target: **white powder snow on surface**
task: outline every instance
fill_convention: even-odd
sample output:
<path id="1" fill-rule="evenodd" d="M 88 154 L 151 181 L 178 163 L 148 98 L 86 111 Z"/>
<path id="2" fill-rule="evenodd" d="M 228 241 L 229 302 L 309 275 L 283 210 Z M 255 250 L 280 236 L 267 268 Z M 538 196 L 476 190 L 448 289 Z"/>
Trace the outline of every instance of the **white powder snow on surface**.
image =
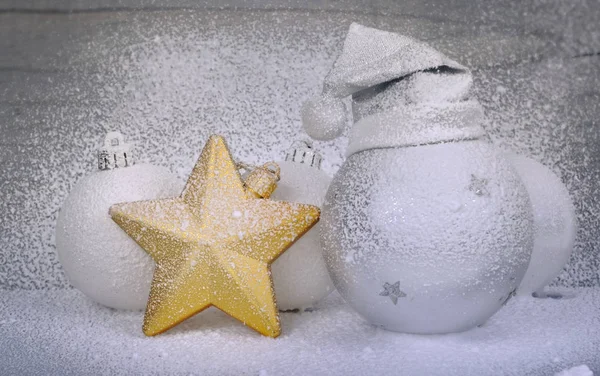
<path id="1" fill-rule="evenodd" d="M 593 372 L 586 366 L 588 365 L 580 365 L 582 366 L 573 367 L 569 369 L 560 372 L 555 375 L 557 376 L 593 376 Z"/>
<path id="2" fill-rule="evenodd" d="M 376 374 L 461 376 L 478 375 L 550 375 L 584 364 L 592 371 L 600 372 L 600 319 L 597 312 L 600 305 L 600 288 L 582 288 L 576 290 L 564 289 L 560 291 L 563 299 L 520 297 L 514 298 L 482 327 L 458 334 L 427 336 L 409 335 L 382 330 L 367 323 L 343 303 L 339 295 L 333 294 L 310 312 L 281 314 L 283 335 L 275 339 L 261 336 L 216 309 L 211 308 L 165 333 L 155 337 L 144 337 L 141 331 L 143 313 L 112 310 L 93 303 L 76 290 L 40 291 L 5 291 L 0 297 L 0 361 L 3 375 L 27 374 L 94 375 L 106 374 L 181 375 L 359 375 Z"/>

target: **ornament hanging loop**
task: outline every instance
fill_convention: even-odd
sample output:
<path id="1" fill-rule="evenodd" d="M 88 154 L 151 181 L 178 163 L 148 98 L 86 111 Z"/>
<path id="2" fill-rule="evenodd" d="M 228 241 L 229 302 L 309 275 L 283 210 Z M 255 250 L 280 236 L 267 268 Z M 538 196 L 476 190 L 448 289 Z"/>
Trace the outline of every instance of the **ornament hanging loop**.
<path id="1" fill-rule="evenodd" d="M 310 167 L 320 169 L 321 165 L 322 157 L 319 153 L 314 150 L 312 141 L 307 140 L 298 140 L 300 141 L 295 141 L 287 152 L 285 159 L 285 161 L 290 161 L 296 163 L 304 164 Z"/>
<path id="2" fill-rule="evenodd" d="M 278 164 L 274 162 L 269 162 L 250 170 L 248 169 L 248 165 L 244 164 L 243 169 L 249 170 L 250 172 L 244 182 L 244 184 L 248 194 L 257 198 L 269 198 L 271 194 L 275 191 L 278 182 L 280 178 L 280 168 Z"/>
<path id="3" fill-rule="evenodd" d="M 277 163 L 273 162 L 267 162 L 262 166 L 258 168 L 262 168 L 266 169 L 275 176 L 277 182 L 278 181 L 280 180 L 280 174 L 281 170 L 279 165 Z"/>
<path id="4" fill-rule="evenodd" d="M 98 151 L 98 168 L 101 170 L 111 170 L 117 168 L 133 166 L 134 162 L 133 156 L 131 150 L 131 146 L 125 142 L 124 136 L 119 132 L 108 132 L 105 137 L 104 144 Z"/>

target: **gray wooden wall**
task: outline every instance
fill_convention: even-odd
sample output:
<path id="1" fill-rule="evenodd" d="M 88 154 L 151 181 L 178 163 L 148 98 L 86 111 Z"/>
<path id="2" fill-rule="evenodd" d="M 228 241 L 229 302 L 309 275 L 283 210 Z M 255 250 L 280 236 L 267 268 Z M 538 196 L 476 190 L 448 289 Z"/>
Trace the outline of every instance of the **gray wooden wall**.
<path id="1" fill-rule="evenodd" d="M 304 137 L 299 125 L 300 103 L 319 90 L 321 80 L 339 52 L 346 29 L 352 21 L 399 32 L 424 40 L 474 70 L 478 93 L 490 120 L 486 128 L 495 143 L 542 161 L 560 175 L 574 199 L 581 228 L 571 262 L 557 282 L 568 285 L 600 285 L 600 145 L 600 2 L 579 0 L 486 1 L 356 0 L 322 1 L 147 1 L 123 0 L 81 1 L 34 1 L 0 0 L 0 279 L 0 288 L 48 288 L 69 286 L 55 255 L 53 233 L 58 208 L 78 179 L 94 171 L 94 152 L 107 130 L 122 130 L 136 143 L 139 160 L 167 166 L 182 178 L 187 175 L 208 135 L 217 131 L 227 137 L 236 157 L 252 162 L 280 159 L 292 140 Z M 340 164 L 347 139 L 317 144 L 325 156 L 324 169 L 333 174 Z"/>

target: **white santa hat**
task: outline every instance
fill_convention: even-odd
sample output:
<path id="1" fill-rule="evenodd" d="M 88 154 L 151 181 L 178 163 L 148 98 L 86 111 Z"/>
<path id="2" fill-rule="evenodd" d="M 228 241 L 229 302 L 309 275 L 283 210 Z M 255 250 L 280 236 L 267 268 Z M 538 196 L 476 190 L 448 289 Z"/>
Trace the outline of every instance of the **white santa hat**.
<path id="1" fill-rule="evenodd" d="M 330 140 L 340 136 L 347 122 L 345 105 L 341 99 L 353 95 L 353 109 L 355 124 L 351 133 L 348 155 L 364 150 L 375 148 L 415 145 L 478 138 L 485 135 L 481 125 L 484 119 L 483 111 L 479 103 L 470 97 L 472 78 L 469 70 L 425 44 L 408 37 L 367 27 L 354 23 L 350 27 L 341 54 L 324 80 L 322 96 L 306 101 L 302 109 L 302 117 L 305 130 L 313 138 L 319 140 Z"/>

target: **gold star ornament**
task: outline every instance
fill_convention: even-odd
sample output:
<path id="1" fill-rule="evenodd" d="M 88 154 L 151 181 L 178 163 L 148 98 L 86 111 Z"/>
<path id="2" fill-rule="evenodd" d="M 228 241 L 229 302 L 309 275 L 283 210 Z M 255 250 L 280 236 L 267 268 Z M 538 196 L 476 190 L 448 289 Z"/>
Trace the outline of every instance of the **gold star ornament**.
<path id="1" fill-rule="evenodd" d="M 143 330 L 146 335 L 151 336 L 161 333 L 210 306 L 215 306 L 263 335 L 277 337 L 281 332 L 270 272 L 270 264 L 318 221 L 320 213 L 316 206 L 270 200 L 260 197 L 260 188 L 247 186 L 242 179 L 223 138 L 219 136 L 212 136 L 207 143 L 189 178 L 182 194 L 175 198 L 118 204 L 109 208 L 112 219 L 154 259 L 156 266 L 144 319 Z M 267 188 L 264 198 L 271 192 Z"/>

